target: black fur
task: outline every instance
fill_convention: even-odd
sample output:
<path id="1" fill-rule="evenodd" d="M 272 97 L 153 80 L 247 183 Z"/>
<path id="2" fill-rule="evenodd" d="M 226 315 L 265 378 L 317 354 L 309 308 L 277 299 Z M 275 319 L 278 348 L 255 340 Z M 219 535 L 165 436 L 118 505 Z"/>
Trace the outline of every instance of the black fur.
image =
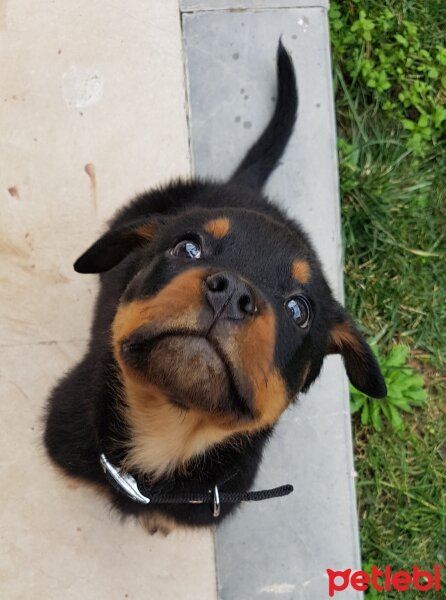
<path id="1" fill-rule="evenodd" d="M 248 152 L 231 178 L 231 182 L 247 184 L 255 188 L 262 188 L 275 168 L 291 136 L 296 119 L 298 103 L 296 80 L 294 70 L 288 54 L 280 41 L 277 54 L 278 81 L 277 100 L 273 115 L 268 125 L 261 136 Z"/>
<path id="2" fill-rule="evenodd" d="M 201 263 L 210 268 L 236 273 L 251 283 L 274 311 L 277 323 L 277 337 L 274 350 L 274 361 L 291 397 L 301 389 L 306 390 L 318 375 L 325 355 L 334 351 L 341 351 L 351 381 L 369 394 L 381 397 L 386 393 L 385 386 L 372 353 L 346 313 L 335 301 L 324 278 L 315 251 L 301 228 L 261 193 L 261 189 L 278 162 L 292 133 L 297 111 L 297 96 L 294 71 L 291 60 L 283 46 L 278 44 L 278 97 L 273 117 L 257 142 L 248 152 L 230 180 L 226 183 L 198 180 L 173 182 L 165 187 L 139 196 L 115 215 L 103 237 L 76 261 L 75 268 L 80 273 L 102 273 L 87 355 L 54 389 L 48 402 L 46 417 L 45 444 L 51 459 L 69 474 L 103 486 L 122 513 L 136 516 L 145 511 L 157 510 L 187 525 L 208 525 L 215 522 L 207 505 L 138 505 L 110 487 L 99 465 L 99 455 L 102 450 L 117 465 L 123 459 L 130 434 L 119 410 L 123 391 L 121 377 L 111 349 L 110 330 L 119 302 L 153 296 L 178 274 L 194 265 L 173 259 L 167 250 L 188 233 L 197 235 L 206 219 L 220 216 L 231 218 L 231 230 L 225 241 L 205 240 L 206 254 Z M 156 480 L 156 491 L 175 493 L 206 491 L 216 483 L 225 491 L 244 491 L 252 486 L 271 427 L 266 427 L 253 434 L 235 434 L 228 441 L 215 446 L 206 454 L 190 461 L 186 474 L 175 473 Z M 314 312 L 309 331 L 300 331 L 284 308 L 284 300 L 296 292 L 296 281 L 290 280 L 290 266 L 295 256 L 307 261 L 312 273 L 311 281 L 297 289 L 308 297 Z M 349 323 L 360 353 L 349 347 L 329 348 L 330 329 L 338 323 Z M 150 242 L 136 233 L 137 227 L 151 222 L 156 232 Z M 223 505 L 220 520 L 234 509 L 234 505 Z M 312 365 L 303 382 L 304 366 L 308 363 Z M 233 401 L 221 410 L 233 411 Z M 247 415 L 250 409 L 247 391 Z"/>

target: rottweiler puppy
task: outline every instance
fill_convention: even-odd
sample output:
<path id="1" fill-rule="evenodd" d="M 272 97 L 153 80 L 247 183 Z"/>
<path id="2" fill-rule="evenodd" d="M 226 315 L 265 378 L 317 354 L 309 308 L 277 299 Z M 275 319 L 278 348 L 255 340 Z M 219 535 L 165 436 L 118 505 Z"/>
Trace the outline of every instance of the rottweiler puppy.
<path id="1" fill-rule="evenodd" d="M 351 384 L 376 399 L 386 395 L 386 387 L 373 354 L 345 309 L 334 299 L 314 249 L 303 229 L 269 200 L 261 190 L 282 155 L 293 130 L 297 112 L 297 90 L 292 60 L 280 42 L 277 54 L 278 86 L 276 105 L 270 122 L 227 182 L 205 180 L 177 181 L 137 197 L 115 215 L 104 234 L 73 265 L 78 273 L 100 273 L 100 286 L 88 350 L 82 361 L 57 384 L 48 401 L 44 439 L 50 458 L 68 475 L 96 485 L 122 514 L 138 517 L 151 533 L 158 529 L 165 531 L 176 525 L 208 526 L 226 517 L 241 500 L 253 499 L 247 493 L 254 481 L 265 445 L 282 412 L 315 382 L 326 354 L 341 353 Z"/>

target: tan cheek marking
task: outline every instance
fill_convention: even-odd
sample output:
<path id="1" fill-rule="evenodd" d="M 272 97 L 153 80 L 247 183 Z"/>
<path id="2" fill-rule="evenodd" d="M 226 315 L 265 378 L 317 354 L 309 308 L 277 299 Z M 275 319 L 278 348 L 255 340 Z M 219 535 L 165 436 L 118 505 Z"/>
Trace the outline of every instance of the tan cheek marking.
<path id="1" fill-rule="evenodd" d="M 190 269 L 176 277 L 166 286 L 152 298 L 136 300 L 119 306 L 112 325 L 112 335 L 115 348 L 133 332 L 143 325 L 155 322 L 161 323 L 165 326 L 173 327 L 190 328 L 196 327 L 198 316 L 198 312 L 202 305 L 202 294 L 203 278 L 205 273 L 205 269 Z"/>
<path id="2" fill-rule="evenodd" d="M 255 429 L 260 429 L 275 424 L 278 419 L 288 406 L 289 402 L 288 396 L 285 384 L 280 374 L 274 369 L 269 375 L 266 381 L 260 383 L 259 387 L 255 395 L 255 403 L 260 415 L 258 421 L 258 425 Z"/>
<path id="3" fill-rule="evenodd" d="M 230 222 L 228 218 L 219 218 L 208 221 L 204 226 L 204 229 L 211 235 L 216 239 L 220 239 L 227 235 L 229 231 L 230 227 Z"/>
<path id="4" fill-rule="evenodd" d="M 273 311 L 268 308 L 258 317 L 254 321 L 248 322 L 237 337 L 236 344 L 239 353 L 240 367 L 242 371 L 247 377 L 254 392 L 254 409 L 257 414 L 256 418 L 253 422 L 244 424 L 248 431 L 254 431 L 274 424 L 288 405 L 289 401 L 286 386 L 281 376 L 274 366 L 274 355 L 276 335 L 276 323 Z"/>
<path id="5" fill-rule="evenodd" d="M 295 259 L 292 264 L 292 275 L 295 280 L 302 284 L 306 284 L 310 280 L 311 274 L 309 263 L 305 260 L 299 259 Z"/>
<path id="6" fill-rule="evenodd" d="M 267 376 L 272 367 L 275 342 L 275 317 L 272 309 L 266 309 L 264 313 L 259 316 L 252 321 L 248 321 L 245 326 L 241 329 L 237 336 L 237 340 L 243 372 L 251 381 L 256 382 Z"/>

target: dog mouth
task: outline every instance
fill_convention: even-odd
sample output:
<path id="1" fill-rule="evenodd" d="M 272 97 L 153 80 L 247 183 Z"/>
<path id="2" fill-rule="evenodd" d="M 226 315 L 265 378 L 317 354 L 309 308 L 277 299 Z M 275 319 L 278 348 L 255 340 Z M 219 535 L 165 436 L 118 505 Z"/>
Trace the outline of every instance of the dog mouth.
<path id="1" fill-rule="evenodd" d="M 130 366 L 142 373 L 147 380 L 162 390 L 173 404 L 183 409 L 198 408 L 207 412 L 225 414 L 236 414 L 240 417 L 253 418 L 249 400 L 232 363 L 220 347 L 217 341 L 199 333 L 184 331 L 169 331 L 154 336 L 149 339 L 133 339 L 123 342 L 121 346 L 123 357 Z"/>

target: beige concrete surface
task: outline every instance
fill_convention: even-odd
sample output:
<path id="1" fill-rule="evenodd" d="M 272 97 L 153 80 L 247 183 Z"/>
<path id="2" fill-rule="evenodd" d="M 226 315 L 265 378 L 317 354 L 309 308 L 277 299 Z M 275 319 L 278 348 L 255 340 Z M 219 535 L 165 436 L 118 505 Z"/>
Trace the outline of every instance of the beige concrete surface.
<path id="1" fill-rule="evenodd" d="M 84 486 L 73 487 L 51 469 L 41 446 L 41 410 L 53 383 L 80 358 L 87 338 L 95 287 L 95 277 L 75 275 L 71 264 L 93 240 L 107 218 L 133 194 L 189 170 L 180 22 L 176 0 L 111 0 L 106 3 L 81 0 L 70 2 L 18 0 L 0 2 L 0 163 L 0 405 L 2 428 L 0 455 L 1 469 L 0 496 L 0 598 L 7 600 L 106 599 L 212 599 L 216 596 L 212 533 L 173 534 L 167 538 L 150 537 L 131 523 L 121 524 L 98 496 Z"/>

